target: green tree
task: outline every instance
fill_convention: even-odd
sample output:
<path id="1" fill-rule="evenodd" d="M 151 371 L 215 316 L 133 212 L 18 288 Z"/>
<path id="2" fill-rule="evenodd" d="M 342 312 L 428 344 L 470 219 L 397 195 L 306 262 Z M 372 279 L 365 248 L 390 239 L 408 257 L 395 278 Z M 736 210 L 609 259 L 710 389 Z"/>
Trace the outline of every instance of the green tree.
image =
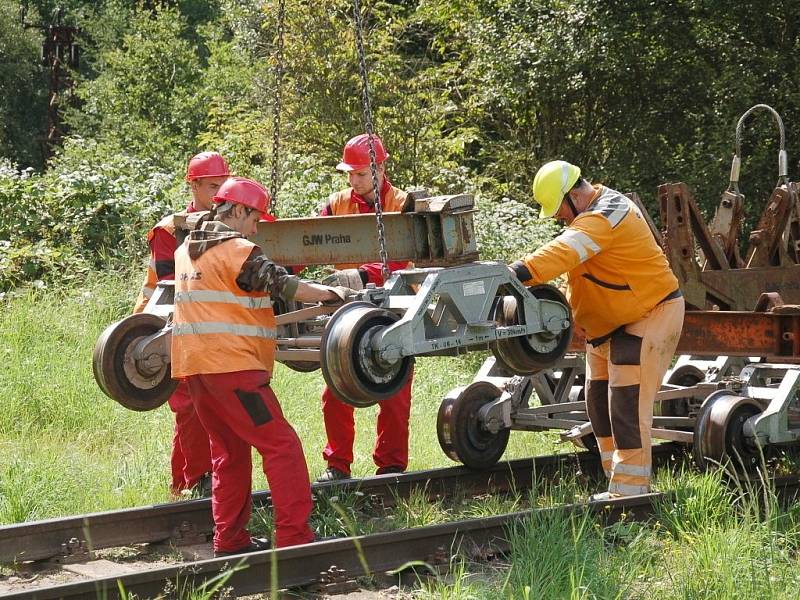
<path id="1" fill-rule="evenodd" d="M 23 167 L 32 166 L 38 168 L 42 166 L 42 149 L 40 142 L 44 134 L 46 107 L 46 82 L 40 62 L 40 39 L 35 31 L 24 29 L 21 22 L 18 2 L 10 0 L 0 0 L 0 21 L 3 25 L 0 29 L 0 157 L 6 157 Z"/>

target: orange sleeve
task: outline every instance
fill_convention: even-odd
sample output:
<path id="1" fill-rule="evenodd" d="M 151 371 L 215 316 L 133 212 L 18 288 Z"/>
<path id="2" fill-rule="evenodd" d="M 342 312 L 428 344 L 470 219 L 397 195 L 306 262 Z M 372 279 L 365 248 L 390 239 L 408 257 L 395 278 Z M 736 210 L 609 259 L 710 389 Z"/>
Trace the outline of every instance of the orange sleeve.
<path id="1" fill-rule="evenodd" d="M 609 246 L 613 238 L 610 224 L 607 219 L 595 212 L 578 216 L 568 228 L 551 241 L 511 265 L 518 278 L 526 285 L 548 282 L 557 277 L 572 270 L 582 263 L 596 255 Z"/>

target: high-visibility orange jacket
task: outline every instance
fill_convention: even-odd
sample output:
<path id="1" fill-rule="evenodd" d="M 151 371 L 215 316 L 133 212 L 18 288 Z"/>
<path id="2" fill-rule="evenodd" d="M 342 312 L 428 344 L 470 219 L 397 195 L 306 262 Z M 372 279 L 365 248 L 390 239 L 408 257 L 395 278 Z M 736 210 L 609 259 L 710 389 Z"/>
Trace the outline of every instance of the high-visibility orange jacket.
<path id="1" fill-rule="evenodd" d="M 246 260 L 258 246 L 235 234 L 219 243 L 211 244 L 193 242 L 200 247 L 200 252 L 190 252 L 191 236 L 175 252 L 176 282 L 171 354 L 173 379 L 192 375 L 222 373 L 249 370 L 273 371 L 276 342 L 276 324 L 269 293 L 262 292 L 244 292 L 236 281 Z"/>
<path id="2" fill-rule="evenodd" d="M 336 216 L 354 214 L 366 214 L 375 212 L 374 204 L 368 202 L 350 187 L 330 195 L 320 214 L 324 216 Z M 381 193 L 382 211 L 387 212 L 400 212 L 408 194 L 392 185 L 385 177 Z M 371 263 L 362 265 L 350 263 L 335 264 L 335 269 L 344 269 L 361 267 L 368 273 L 368 281 L 379 285 L 383 284 L 380 263 Z M 388 264 L 391 271 L 407 268 L 408 263 L 392 261 Z"/>
<path id="3" fill-rule="evenodd" d="M 159 221 L 148 233 L 147 237 L 150 248 L 150 259 L 142 286 L 134 308 L 134 313 L 141 313 L 155 290 L 157 282 L 174 273 L 174 253 L 176 244 L 175 235 L 174 215 L 168 215 Z M 170 256 L 159 257 L 153 242 L 160 232 L 172 239 Z"/>
<path id="4" fill-rule="evenodd" d="M 679 290 L 678 282 L 637 206 L 621 193 L 603 186 L 597 186 L 594 199 L 559 236 L 511 266 L 525 285 L 547 282 L 566 272 L 568 280 L 567 297 L 572 308 L 575 322 L 585 330 L 589 340 L 600 338 L 627 324 L 637 321 L 669 295 Z"/>

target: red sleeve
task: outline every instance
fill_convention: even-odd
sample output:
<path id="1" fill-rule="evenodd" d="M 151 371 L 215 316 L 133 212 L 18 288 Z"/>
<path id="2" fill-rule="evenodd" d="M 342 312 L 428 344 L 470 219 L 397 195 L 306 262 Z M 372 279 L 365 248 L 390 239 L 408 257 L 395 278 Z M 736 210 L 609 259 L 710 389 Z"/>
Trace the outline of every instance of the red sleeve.
<path id="1" fill-rule="evenodd" d="M 373 283 L 377 286 L 382 286 L 384 283 L 382 275 L 382 263 L 370 263 L 362 265 L 359 268 L 367 272 L 368 278 L 368 283 Z M 391 272 L 407 268 L 408 264 L 407 262 L 390 261 L 388 265 Z"/>
<path id="2" fill-rule="evenodd" d="M 155 229 L 152 237 L 149 243 L 151 251 L 151 257 L 158 280 L 173 279 L 175 270 L 174 256 L 176 248 L 176 240 L 174 236 L 164 229 L 159 227 Z"/>

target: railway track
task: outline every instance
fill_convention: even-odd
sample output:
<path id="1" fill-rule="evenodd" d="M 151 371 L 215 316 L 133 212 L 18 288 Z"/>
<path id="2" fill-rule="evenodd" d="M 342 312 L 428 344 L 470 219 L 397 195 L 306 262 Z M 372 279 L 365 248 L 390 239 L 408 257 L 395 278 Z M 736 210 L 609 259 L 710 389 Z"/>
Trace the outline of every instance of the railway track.
<path id="1" fill-rule="evenodd" d="M 225 585 L 235 597 L 267 591 L 274 585 L 281 588 L 308 586 L 333 579 L 343 580 L 384 573 L 415 561 L 422 561 L 434 567 L 447 564 L 451 555 L 457 552 L 471 560 L 483 561 L 508 550 L 507 533 L 509 526 L 546 512 L 565 516 L 589 512 L 609 524 L 621 519 L 643 521 L 652 517 L 660 505 L 671 500 L 670 494 L 649 494 L 600 503 L 576 504 L 517 512 L 486 518 L 465 520 L 427 527 L 319 542 L 312 544 L 219 559 L 205 560 L 118 576 L 108 577 L 3 595 L 3 599 L 49 600 L 59 598 L 72 600 L 120 597 L 119 589 L 142 598 L 158 596 L 171 581 L 173 589 L 197 587 L 227 570 L 229 575 Z M 790 477 L 775 480 L 774 486 L 780 495 L 795 497 L 800 489 L 800 478 Z"/>
<path id="2" fill-rule="evenodd" d="M 41 564 L 89 562 L 99 550 L 139 544 L 169 544 L 177 547 L 207 542 L 212 532 L 210 500 L 203 499 L 10 525 L 0 527 L 0 564 L 31 562 Z M 416 490 L 422 490 L 430 497 L 449 497 L 457 490 L 472 494 L 530 489 L 536 482 L 551 481 L 562 472 L 580 473 L 589 478 L 602 478 L 602 468 L 596 455 L 584 452 L 523 459 L 498 464 L 486 471 L 475 471 L 462 467 L 446 468 L 314 485 L 314 492 L 320 495 L 355 491 L 382 498 L 384 504 L 391 504 L 395 497 L 406 497 Z M 321 571 L 333 565 L 348 564 L 346 560 L 336 561 L 352 552 L 354 542 L 343 539 L 310 546 L 322 552 L 314 564 L 332 560 Z M 161 570 L 155 577 L 163 584 L 165 579 L 176 578 L 187 569 L 200 574 L 217 570 L 227 561 L 202 561 L 211 571 L 197 570 L 199 563 L 185 563 Z M 26 589 L 22 592 L 0 597 L 66 597 L 81 597 L 84 582 L 79 582 L 57 591 Z M 654 465 L 662 465 L 684 454 L 679 446 L 666 444 L 654 447 Z M 399 543 L 392 533 L 368 537 L 380 556 L 383 536 L 392 544 Z M 255 506 L 270 505 L 269 490 L 253 494 Z M 296 585 L 297 577 L 285 579 L 281 568 L 281 585 Z M 441 526 L 440 536 L 450 535 L 446 526 Z M 293 557 L 299 549 L 291 549 L 290 553 L 278 555 Z M 149 575 L 139 574 L 133 581 L 148 579 Z M 384 559 L 379 558 L 375 564 L 381 566 Z M 407 530 L 402 535 L 417 536 Z M 301 551 L 299 557 L 307 556 L 307 551 Z M 108 583 L 96 582 L 101 588 Z"/>
<path id="3" fill-rule="evenodd" d="M 83 554 L 88 560 L 92 551 L 124 545 L 152 543 L 171 543 L 177 546 L 197 543 L 212 533 L 211 503 L 209 498 L 187 501 L 0 526 L 0 564 L 28 561 L 53 560 L 57 562 L 77 559 Z M 431 497 L 450 495 L 457 488 L 476 494 L 492 491 L 497 492 L 530 488 L 536 480 L 550 479 L 565 468 L 581 472 L 590 477 L 602 477 L 602 469 L 597 455 L 586 452 L 535 457 L 500 463 L 485 471 L 477 471 L 462 467 L 445 468 L 327 483 L 315 483 L 312 487 L 314 493 L 357 490 L 391 500 L 393 496 L 408 497 L 412 491 L 422 489 Z M 654 463 L 663 463 L 682 451 L 678 446 L 668 444 L 654 447 Z M 253 506 L 270 506 L 269 490 L 253 493 Z"/>

